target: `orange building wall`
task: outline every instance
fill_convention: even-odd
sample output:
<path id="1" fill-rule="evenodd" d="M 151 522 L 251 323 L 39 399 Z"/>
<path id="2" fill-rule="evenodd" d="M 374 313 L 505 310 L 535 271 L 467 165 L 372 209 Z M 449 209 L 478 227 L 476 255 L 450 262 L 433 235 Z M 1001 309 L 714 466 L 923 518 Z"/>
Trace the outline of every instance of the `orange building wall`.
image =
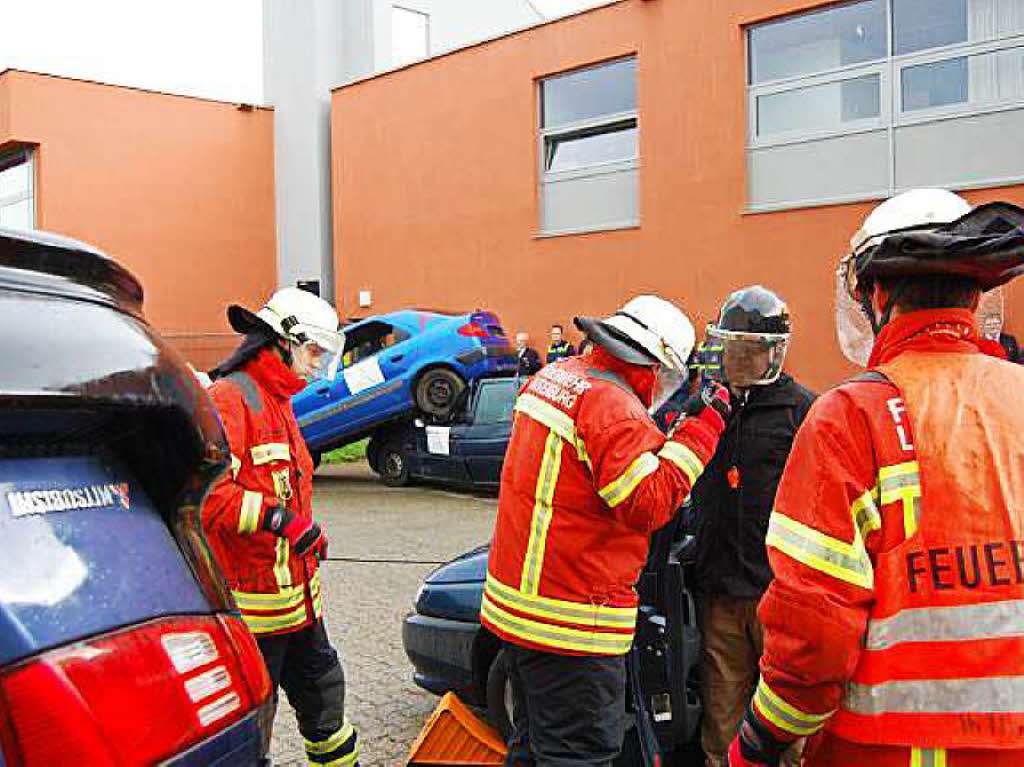
<path id="1" fill-rule="evenodd" d="M 788 368 L 812 387 L 823 388 L 851 372 L 835 342 L 832 298 L 835 266 L 872 202 L 761 214 L 745 214 L 745 89 L 743 24 L 823 3 L 765 0 L 728 3 L 703 0 L 628 0 L 335 90 L 332 108 L 334 239 L 338 307 L 343 314 L 377 313 L 408 306 L 493 309 L 509 333 L 526 328 L 541 349 L 550 322 L 570 323 L 574 314 L 607 314 L 636 292 L 653 291 L 679 302 L 693 315 L 699 331 L 729 291 L 758 281 L 777 290 L 788 300 L 796 322 Z M 641 227 L 628 230 L 538 239 L 537 78 L 633 52 L 638 53 L 641 174 Z M 1009 330 L 1024 332 L 1024 289 L 1011 291 Z M 1001 197 L 1024 205 L 1024 187 L 966 193 L 973 202 Z M 358 308 L 358 290 L 372 290 L 372 308 Z"/>
<path id="2" fill-rule="evenodd" d="M 259 306 L 276 286 L 274 202 L 273 112 L 265 109 L 241 111 L 229 104 L 8 70 L 0 76 L 0 148 L 12 141 L 36 146 L 36 227 L 68 235 L 96 245 L 130 269 L 144 285 L 146 317 L 199 367 L 213 366 L 237 341 L 226 323 L 225 308 L 230 301 Z"/>

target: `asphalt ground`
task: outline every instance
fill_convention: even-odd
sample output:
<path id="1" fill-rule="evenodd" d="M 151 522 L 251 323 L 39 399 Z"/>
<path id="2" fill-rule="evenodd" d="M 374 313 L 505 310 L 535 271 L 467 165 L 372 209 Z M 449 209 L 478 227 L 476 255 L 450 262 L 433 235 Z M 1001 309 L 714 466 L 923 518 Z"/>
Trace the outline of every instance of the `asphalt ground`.
<path id="1" fill-rule="evenodd" d="M 363 767 L 405 765 L 410 746 L 440 699 L 416 687 L 411 680 L 412 668 L 402 648 L 401 627 L 423 578 L 435 567 L 490 538 L 496 512 L 497 499 L 431 487 L 388 488 L 381 484 L 365 462 L 324 466 L 317 471 L 314 486 L 314 511 L 329 535 L 329 561 L 322 565 L 325 617 L 329 636 L 341 656 L 347 679 L 346 711 L 359 733 Z M 270 750 L 276 766 L 306 765 L 303 744 L 292 712 L 282 692 Z"/>

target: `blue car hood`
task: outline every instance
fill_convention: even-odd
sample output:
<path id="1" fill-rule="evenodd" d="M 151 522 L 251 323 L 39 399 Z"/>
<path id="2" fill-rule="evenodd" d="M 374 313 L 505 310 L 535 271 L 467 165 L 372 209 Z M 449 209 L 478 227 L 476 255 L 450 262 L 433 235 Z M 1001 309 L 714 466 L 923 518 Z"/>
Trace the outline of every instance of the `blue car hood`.
<path id="1" fill-rule="evenodd" d="M 439 584 L 485 582 L 489 549 L 489 542 L 463 554 L 433 571 L 424 582 L 431 585 Z"/>

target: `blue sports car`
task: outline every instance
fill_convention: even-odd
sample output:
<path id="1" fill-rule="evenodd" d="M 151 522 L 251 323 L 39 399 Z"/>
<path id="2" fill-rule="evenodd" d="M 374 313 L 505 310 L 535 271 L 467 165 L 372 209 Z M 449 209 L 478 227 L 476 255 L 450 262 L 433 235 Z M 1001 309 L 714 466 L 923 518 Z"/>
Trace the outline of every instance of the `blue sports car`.
<path id="1" fill-rule="evenodd" d="M 319 380 L 293 398 L 293 406 L 304 437 L 316 461 L 323 452 L 365 437 L 383 424 L 411 416 L 414 412 L 442 421 L 450 417 L 467 382 L 489 374 L 516 371 L 516 357 L 495 314 L 483 311 L 461 314 L 447 314 L 431 311 L 403 310 L 362 320 L 346 327 L 342 367 L 334 381 Z"/>

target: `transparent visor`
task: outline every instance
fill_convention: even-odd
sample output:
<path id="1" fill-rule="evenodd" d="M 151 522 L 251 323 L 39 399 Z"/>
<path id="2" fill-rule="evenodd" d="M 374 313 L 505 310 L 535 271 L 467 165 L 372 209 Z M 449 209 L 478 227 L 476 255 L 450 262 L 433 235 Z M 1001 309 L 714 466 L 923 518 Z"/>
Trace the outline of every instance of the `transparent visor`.
<path id="1" fill-rule="evenodd" d="M 836 325 L 838 342 L 845 357 L 852 363 L 860 367 L 866 367 L 874 344 L 874 334 L 871 324 L 855 294 L 855 278 L 853 274 L 853 257 L 848 255 L 841 261 L 836 274 Z"/>
<path id="2" fill-rule="evenodd" d="M 300 343 L 293 342 L 293 353 L 296 372 L 308 380 L 326 379 L 333 381 L 340 366 L 344 335 L 340 333 L 304 326 L 300 329 L 296 328 L 306 339 Z"/>
<path id="3" fill-rule="evenodd" d="M 978 307 L 975 313 L 977 318 L 979 333 L 982 338 L 998 341 L 1004 324 L 1004 295 L 1001 287 L 997 287 L 981 295 Z"/>
<path id="4" fill-rule="evenodd" d="M 656 376 L 649 413 L 654 414 L 686 383 L 687 378 L 684 372 L 678 371 L 663 365 L 658 365 L 656 369 Z"/>
<path id="5" fill-rule="evenodd" d="M 708 327 L 708 335 L 722 343 L 722 370 L 724 379 L 731 387 L 740 388 L 770 384 L 777 380 L 782 370 L 790 336 L 786 333 L 752 333 L 722 330 L 716 327 Z"/>

